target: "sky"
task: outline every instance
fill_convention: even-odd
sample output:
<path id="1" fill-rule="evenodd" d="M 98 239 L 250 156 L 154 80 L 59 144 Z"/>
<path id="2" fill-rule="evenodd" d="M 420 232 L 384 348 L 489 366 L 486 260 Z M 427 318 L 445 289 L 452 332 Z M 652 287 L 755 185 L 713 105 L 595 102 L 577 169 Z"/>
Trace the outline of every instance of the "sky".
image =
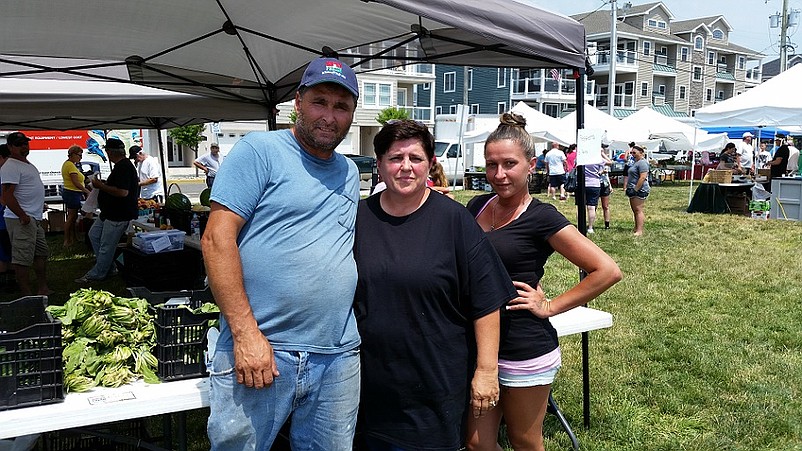
<path id="1" fill-rule="evenodd" d="M 776 59 L 779 54 L 779 28 L 771 29 L 769 25 L 769 16 L 782 10 L 783 0 L 663 0 L 663 3 L 673 15 L 675 20 L 686 20 L 694 18 L 723 15 L 733 29 L 729 37 L 731 43 L 742 46 L 766 55 L 763 63 Z M 579 0 L 565 1 L 543 0 L 525 0 L 525 2 L 550 11 L 571 15 L 600 10 L 610 11 L 609 1 L 599 0 Z M 797 52 L 802 54 L 802 32 L 797 33 L 801 26 L 790 27 L 788 32 L 789 42 L 797 45 Z M 619 10 L 625 1 L 629 1 L 634 5 L 653 3 L 658 0 L 616 0 Z M 802 9 L 802 0 L 788 0 L 789 9 Z"/>

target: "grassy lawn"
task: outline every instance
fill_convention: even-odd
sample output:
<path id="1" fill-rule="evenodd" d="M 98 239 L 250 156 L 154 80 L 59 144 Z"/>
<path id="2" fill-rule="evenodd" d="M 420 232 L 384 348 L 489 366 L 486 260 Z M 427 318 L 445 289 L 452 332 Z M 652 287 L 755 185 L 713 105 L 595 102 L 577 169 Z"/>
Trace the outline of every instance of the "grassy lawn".
<path id="1" fill-rule="evenodd" d="M 802 224 L 783 221 L 761 221 L 730 215 L 687 214 L 688 184 L 678 183 L 655 187 L 646 203 L 646 236 L 632 237 L 633 220 L 626 197 L 618 189 L 612 197 L 612 229 L 597 227 L 592 239 L 618 262 L 626 278 L 590 305 L 614 314 L 614 327 L 590 333 L 591 393 L 591 429 L 582 429 L 580 341 L 579 335 L 562 338 L 563 366 L 554 388 L 556 397 L 585 450 L 802 450 L 802 309 L 798 308 L 802 293 Z M 51 237 L 53 255 L 49 268 L 51 286 L 57 292 L 50 302 L 59 303 L 78 287 L 71 281 L 85 272 L 93 262 L 90 253 L 60 249 L 61 236 Z M 558 255 L 550 259 L 542 287 L 553 296 L 578 281 L 578 271 Z M 191 450 L 209 449 L 205 434 L 206 409 L 190 414 Z M 570 442 L 552 416 L 546 416 L 546 449 L 570 450 Z M 94 286 L 125 295 L 120 278 Z M 576 207 L 570 201 L 554 203 L 568 218 L 576 219 Z M 479 192 L 457 192 L 457 199 L 463 203 Z M 1 300 L 16 298 L 5 290 Z"/>

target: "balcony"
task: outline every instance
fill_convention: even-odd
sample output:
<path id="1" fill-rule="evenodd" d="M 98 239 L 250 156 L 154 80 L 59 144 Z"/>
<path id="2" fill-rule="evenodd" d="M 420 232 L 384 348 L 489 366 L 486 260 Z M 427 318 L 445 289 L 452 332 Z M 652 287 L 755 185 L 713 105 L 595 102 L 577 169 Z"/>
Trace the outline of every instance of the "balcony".
<path id="1" fill-rule="evenodd" d="M 634 51 L 628 51 L 620 50 L 616 52 L 616 71 L 623 71 L 628 72 L 637 70 L 638 64 L 638 53 Z M 601 71 L 609 71 L 610 59 L 610 51 L 598 51 L 596 54 L 596 59 L 597 61 L 593 68 L 598 72 Z"/>
<path id="2" fill-rule="evenodd" d="M 403 106 L 399 106 L 396 108 L 405 110 L 409 115 L 410 119 L 422 122 L 427 122 L 427 123 L 432 121 L 432 107 L 421 107 Z"/>

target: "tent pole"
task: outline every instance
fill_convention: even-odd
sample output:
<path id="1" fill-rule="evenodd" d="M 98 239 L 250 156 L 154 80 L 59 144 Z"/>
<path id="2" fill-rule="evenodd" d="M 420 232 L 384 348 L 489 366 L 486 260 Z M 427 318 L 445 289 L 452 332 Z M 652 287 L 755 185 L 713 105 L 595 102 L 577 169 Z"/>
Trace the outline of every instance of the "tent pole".
<path id="1" fill-rule="evenodd" d="M 167 197 L 169 188 L 168 186 L 166 174 L 166 165 L 168 164 L 164 154 L 164 146 L 162 141 L 161 132 L 162 131 L 160 123 L 156 124 L 156 129 L 158 138 L 159 156 L 159 160 L 163 163 L 159 166 L 161 166 L 162 178 L 162 182 L 165 195 L 165 203 Z"/>

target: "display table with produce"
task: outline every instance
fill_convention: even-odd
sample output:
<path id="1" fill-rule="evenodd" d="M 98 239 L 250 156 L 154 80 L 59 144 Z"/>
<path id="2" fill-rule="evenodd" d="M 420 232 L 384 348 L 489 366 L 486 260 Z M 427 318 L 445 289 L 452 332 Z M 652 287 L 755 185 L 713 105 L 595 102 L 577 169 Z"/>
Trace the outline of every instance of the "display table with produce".
<path id="1" fill-rule="evenodd" d="M 48 306 L 45 296 L 30 296 L 0 305 L 0 439 L 127 420 L 190 410 L 208 405 L 208 387 L 205 355 L 209 327 L 215 325 L 219 315 L 210 290 L 153 292 L 143 287 L 128 288 L 132 297 L 121 297 L 102 290 L 81 289 L 72 294 L 63 306 Z M 184 416 L 179 414 L 179 448 L 186 449 Z"/>
<path id="2" fill-rule="evenodd" d="M 116 388 L 95 388 L 85 393 L 69 393 L 62 403 L 32 407 L 0 412 L 0 439 L 104 423 L 186 411 L 209 406 L 209 383 L 207 378 L 195 378 L 157 384 L 149 384 L 139 381 Z M 611 327 L 613 320 L 611 313 L 585 307 L 579 307 L 550 319 L 560 337 Z M 179 429 L 179 445 L 182 449 L 186 442 L 185 431 Z M 583 391 L 589 388 L 587 373 L 583 373 Z"/>

